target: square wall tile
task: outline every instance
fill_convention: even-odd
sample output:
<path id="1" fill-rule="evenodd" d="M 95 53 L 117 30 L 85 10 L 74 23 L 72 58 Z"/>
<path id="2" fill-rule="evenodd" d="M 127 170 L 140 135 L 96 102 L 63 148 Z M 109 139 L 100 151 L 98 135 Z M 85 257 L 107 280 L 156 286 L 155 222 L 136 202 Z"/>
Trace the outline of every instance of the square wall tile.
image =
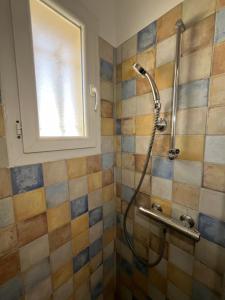
<path id="1" fill-rule="evenodd" d="M 150 85 L 149 85 L 148 81 L 144 78 L 138 77 L 136 81 L 136 95 L 139 96 L 143 95 L 147 93 L 150 93 L 151 91 Z"/>
<path id="2" fill-rule="evenodd" d="M 225 149 L 225 136 L 206 136 L 205 155 L 205 161 L 208 162 L 221 164 L 225 164 L 225 152 L 221 150 L 224 149 Z"/>
<path id="3" fill-rule="evenodd" d="M 89 230 L 86 230 L 84 231 L 72 239 L 72 248 L 73 256 L 75 256 L 83 250 L 87 248 L 89 245 Z"/>
<path id="4" fill-rule="evenodd" d="M 51 185 L 54 184 L 61 182 L 63 182 L 67 180 L 67 168 L 66 163 L 63 159 L 62 161 L 48 162 L 43 164 L 43 170 L 44 182 L 45 186 Z"/>
<path id="5" fill-rule="evenodd" d="M 99 239 L 97 240 L 93 243 L 90 245 L 89 252 L 90 258 L 92 258 L 98 254 L 100 250 L 101 252 L 102 248 L 102 239 Z"/>
<path id="6" fill-rule="evenodd" d="M 85 157 L 78 157 L 80 158 L 75 158 L 67 160 L 67 164 L 68 174 L 69 179 L 71 179 L 83 176 L 87 174 L 87 158 Z"/>
<path id="7" fill-rule="evenodd" d="M 122 63 L 122 78 L 123 82 L 125 80 L 129 80 L 135 78 L 137 74 L 136 73 L 134 69 L 133 68 L 134 63 L 136 63 L 136 56 L 134 56 L 126 60 Z"/>
<path id="8" fill-rule="evenodd" d="M 102 80 L 111 81 L 113 80 L 113 65 L 110 63 L 102 59 L 100 59 L 100 75 Z"/>
<path id="9" fill-rule="evenodd" d="M 72 244 L 70 240 L 69 242 L 68 242 L 57 249 L 53 252 L 51 252 L 50 257 L 51 269 L 53 273 L 54 273 L 61 268 L 70 260 L 72 260 Z"/>
<path id="10" fill-rule="evenodd" d="M 7 226 L 13 223 L 14 223 L 15 218 L 14 217 L 13 202 L 11 197 L 6 198 L 0 199 L 0 228 L 6 227 Z"/>
<path id="11" fill-rule="evenodd" d="M 166 89 L 172 87 L 173 83 L 174 71 L 174 64 L 172 63 L 168 63 L 164 65 L 159 66 L 161 67 L 156 68 L 155 73 L 155 77 L 156 83 L 160 91 L 161 90 Z"/>
<path id="12" fill-rule="evenodd" d="M 87 212 L 88 210 L 88 199 L 87 195 L 82 197 L 81 197 L 72 201 L 71 202 L 71 218 L 74 219 Z"/>
<path id="13" fill-rule="evenodd" d="M 20 264 L 18 252 L 14 252 L 0 258 L 0 297 L 1 295 L 1 286 L 6 283 L 12 278 L 14 277 L 19 273 L 20 269 Z"/>
<path id="14" fill-rule="evenodd" d="M 178 287 L 181 291 L 190 296 L 191 296 L 192 292 L 192 280 L 191 276 L 181 270 L 171 263 L 169 263 L 168 266 L 168 279 Z"/>
<path id="15" fill-rule="evenodd" d="M 50 232 L 66 224 L 71 221 L 70 214 L 70 203 L 68 202 L 64 202 L 64 203 L 56 207 L 48 209 L 47 212 L 48 227 L 48 231 Z"/>
<path id="16" fill-rule="evenodd" d="M 18 275 L 18 277 L 15 277 L 8 281 L 3 285 L 0 286 L 0 298 L 5 300 L 20 299 L 23 295 L 23 284 L 21 279 Z"/>
<path id="17" fill-rule="evenodd" d="M 14 225 L 9 225 L 8 227 L 0 229 L 0 258 L 15 249 L 18 242 L 17 239 L 17 235 L 16 226 Z"/>
<path id="18" fill-rule="evenodd" d="M 203 238 L 207 239 L 207 240 L 217 244 L 223 247 L 225 247 L 225 222 L 211 217 L 202 213 L 200 213 L 199 216 L 198 228 Z"/>
<path id="19" fill-rule="evenodd" d="M 182 15 L 184 23 L 184 24 L 189 25 L 192 23 L 200 21 L 200 20 L 205 18 L 215 12 L 216 6 L 216 0 L 200 0 L 197 2 L 194 0 L 187 0 L 189 1 L 184 1 L 183 6 L 183 11 Z"/>
<path id="20" fill-rule="evenodd" d="M 135 151 L 135 140 L 134 136 L 122 136 L 122 151 L 125 152 L 134 153 Z"/>
<path id="21" fill-rule="evenodd" d="M 213 189 L 218 191 L 225 192 L 225 165 L 221 165 L 210 163 L 205 163 L 204 165 L 204 169 L 203 186 L 207 188 Z"/>
<path id="22" fill-rule="evenodd" d="M 114 88 L 113 83 L 109 81 L 105 81 L 101 80 L 100 85 L 100 89 L 101 99 L 107 100 L 111 102 L 115 101 L 114 100 Z"/>
<path id="23" fill-rule="evenodd" d="M 132 80 L 123 81 L 122 84 L 122 100 L 127 99 L 136 95 L 136 80 L 132 79 Z"/>
<path id="24" fill-rule="evenodd" d="M 53 288 L 54 290 L 63 285 L 63 283 L 67 281 L 68 279 L 72 277 L 73 273 L 72 264 L 72 260 L 69 260 L 69 261 L 55 272 L 52 276 L 52 280 Z"/>
<path id="25" fill-rule="evenodd" d="M 137 63 L 138 63 L 145 68 L 145 70 L 149 71 L 149 72 L 155 68 L 155 48 L 150 48 L 150 49 L 143 52 L 137 54 Z"/>
<path id="26" fill-rule="evenodd" d="M 25 192 L 42 187 L 43 186 L 43 182 L 42 165 L 40 164 L 35 164 L 37 165 L 32 165 L 19 167 L 15 167 L 11 169 L 11 175 L 13 191 L 13 194 L 16 194 Z"/>
<path id="27" fill-rule="evenodd" d="M 122 44 L 122 62 L 129 58 L 133 56 L 137 53 L 137 35 L 135 35 L 133 36 Z"/>
<path id="28" fill-rule="evenodd" d="M 121 131 L 122 135 L 134 135 L 135 133 L 135 119 L 133 118 L 125 118 L 121 120 Z"/>
<path id="29" fill-rule="evenodd" d="M 75 273 L 79 271 L 82 267 L 88 263 L 89 259 L 89 248 L 87 248 L 85 249 L 78 254 L 77 256 L 73 257 L 73 272 Z"/>
<path id="30" fill-rule="evenodd" d="M 176 39 L 176 35 L 172 35 L 172 36 L 162 41 L 157 43 L 156 54 L 156 66 L 158 67 L 162 65 L 166 64 L 175 60 Z"/>
<path id="31" fill-rule="evenodd" d="M 69 180 L 69 196 L 70 200 L 73 200 L 82 196 L 86 195 L 88 193 L 87 176 L 86 176 L 75 179 Z"/>
<path id="32" fill-rule="evenodd" d="M 98 207 L 90 211 L 89 212 L 89 226 L 91 227 L 97 223 L 102 220 L 103 214 L 102 207 Z"/>
<path id="33" fill-rule="evenodd" d="M 212 70 L 212 74 L 215 75 L 220 74 L 225 72 L 225 62 L 224 57 L 225 47 L 225 43 L 223 43 L 216 45 L 214 48 L 213 59 Z"/>
<path id="34" fill-rule="evenodd" d="M 123 185 L 122 186 L 121 196 L 122 200 L 124 200 L 128 202 L 130 202 L 131 198 L 132 197 L 134 193 L 134 189 L 131 188 L 127 186 Z"/>
<path id="35" fill-rule="evenodd" d="M 217 0 L 217 10 L 218 10 L 225 6 L 225 1 L 223 0 Z"/>
<path id="36" fill-rule="evenodd" d="M 92 192 L 101 188 L 102 186 L 102 172 L 98 172 L 88 175 L 88 192 Z"/>
<path id="37" fill-rule="evenodd" d="M 225 41 L 225 9 L 222 9 L 216 13 L 216 22 L 215 35 L 214 39 L 215 43 L 219 43 Z"/>
<path id="38" fill-rule="evenodd" d="M 218 219 L 223 220 L 225 221 L 225 212 L 224 208 L 225 198 L 225 193 L 223 193 L 215 191 L 208 189 L 202 188 L 201 191 L 200 196 L 199 211 L 207 215 L 210 215 Z"/>
<path id="39" fill-rule="evenodd" d="M 169 261 L 183 271 L 191 276 L 193 271 L 193 267 L 194 257 L 177 247 L 172 244 L 170 244 L 169 247 Z"/>
<path id="40" fill-rule="evenodd" d="M 71 240 L 71 230 L 72 224 L 68 223 L 69 224 L 63 225 L 64 226 L 58 228 L 49 234 L 49 240 L 50 252 L 52 252 L 54 251 Z"/>
<path id="41" fill-rule="evenodd" d="M 176 7 L 172 9 L 168 12 L 158 19 L 157 24 L 157 40 L 158 42 L 167 38 L 176 33 L 176 29 L 175 25 L 177 20 L 181 18 L 182 9 L 182 5 L 177 5 Z"/>
<path id="42" fill-rule="evenodd" d="M 216 107 L 214 108 L 210 108 L 208 113 L 207 132 L 208 134 L 212 134 L 212 135 L 216 134 L 220 135 L 221 134 L 225 134 L 225 122 L 224 117 L 225 111 L 225 107 Z"/>
<path id="43" fill-rule="evenodd" d="M 12 194 L 11 181 L 10 174 L 10 170 L 6 168 L 0 168 L 0 198 L 3 198 L 11 195 Z"/>
<path id="44" fill-rule="evenodd" d="M 221 74 L 221 75 L 211 77 L 210 84 L 209 103 L 210 106 L 216 106 L 225 105 L 225 87 L 224 83 L 225 79 L 225 74 Z"/>
<path id="45" fill-rule="evenodd" d="M 195 161 L 175 160 L 174 163 L 174 180 L 178 182 L 181 182 L 193 185 L 200 186 L 201 186 L 202 182 L 203 168 L 203 163 L 201 162 Z M 194 177 L 193 175 L 194 173 Z"/>
<path id="46" fill-rule="evenodd" d="M 193 280 L 192 297 L 193 300 L 205 299 L 206 300 L 219 300 L 220 296 L 208 288 L 203 284 L 196 280 Z"/>
<path id="47" fill-rule="evenodd" d="M 179 109 L 185 108 L 198 107 L 207 106 L 208 100 L 208 92 L 209 80 L 207 79 L 202 79 L 200 80 L 192 81 L 192 82 L 184 84 L 179 86 L 178 95 L 178 105 Z"/>
<path id="48" fill-rule="evenodd" d="M 101 100 L 101 117 L 106 118 L 113 118 L 113 103 L 107 100 Z"/>
<path id="49" fill-rule="evenodd" d="M 34 216 L 42 213 L 46 211 L 46 207 L 44 190 L 45 189 L 41 188 L 36 190 L 25 193 L 22 193 L 14 196 L 13 198 L 15 215 L 17 221 L 20 221 L 28 219 Z"/>
<path id="50" fill-rule="evenodd" d="M 136 128 L 135 129 L 136 135 L 141 136 L 148 136 L 150 135 L 152 130 L 153 122 L 154 115 L 152 114 L 148 115 L 136 116 L 135 121 Z"/>
<path id="51" fill-rule="evenodd" d="M 68 183 L 66 182 L 62 182 L 64 183 L 60 183 L 46 187 L 45 191 L 47 207 L 50 208 L 54 207 L 68 200 L 69 198 L 68 187 Z"/>
<path id="52" fill-rule="evenodd" d="M 179 150 L 180 148 L 180 152 L 179 159 L 186 160 L 199 161 L 203 161 L 204 155 L 204 136 L 202 135 L 178 135 L 176 138 L 176 145 Z M 195 146 L 198 145 L 198 147 Z"/>
<path id="53" fill-rule="evenodd" d="M 172 198 L 172 181 L 167 179 L 162 178 L 153 176 L 152 179 L 152 195 L 155 196 L 159 197 L 163 199 L 171 200 Z"/>
<path id="54" fill-rule="evenodd" d="M 114 53 L 114 49 L 108 42 L 101 38 L 99 38 L 99 54 L 100 58 L 101 58 L 110 63 L 113 64 Z"/>
<path id="55" fill-rule="evenodd" d="M 114 119 L 112 118 L 101 118 L 101 135 L 104 136 L 113 136 L 114 134 Z"/>
<path id="56" fill-rule="evenodd" d="M 114 153 L 105 153 L 107 154 L 103 154 L 102 157 L 102 164 L 103 170 L 108 169 L 113 167 L 114 163 Z"/>
<path id="57" fill-rule="evenodd" d="M 172 179 L 173 177 L 173 161 L 169 160 L 169 159 L 157 157 L 153 157 L 153 160 L 152 165 L 153 163 L 152 170 L 152 175 L 154 176 L 163 178 L 168 179 Z"/>
<path id="58" fill-rule="evenodd" d="M 195 186 L 182 183 L 174 182 L 173 185 L 173 200 L 174 202 L 193 209 L 198 210 L 199 204 L 200 191 L 200 187 L 197 187 Z"/>
<path id="59" fill-rule="evenodd" d="M 71 221 L 71 226 L 72 236 L 74 237 L 78 235 L 89 228 L 89 214 L 87 213 L 85 213 L 76 218 Z"/>
<path id="60" fill-rule="evenodd" d="M 102 136 L 101 139 L 101 149 L 102 153 L 106 153 L 114 151 L 114 140 L 113 136 Z"/>
<path id="61" fill-rule="evenodd" d="M 101 159 L 101 155 L 94 155 L 92 156 L 88 156 L 87 159 L 87 168 L 88 174 L 91 173 L 97 172 L 101 170 L 102 166 Z"/>
<path id="62" fill-rule="evenodd" d="M 138 32 L 137 39 L 137 48 L 138 52 L 141 52 L 154 45 L 156 40 L 156 22 L 153 22 L 140 31 Z"/>

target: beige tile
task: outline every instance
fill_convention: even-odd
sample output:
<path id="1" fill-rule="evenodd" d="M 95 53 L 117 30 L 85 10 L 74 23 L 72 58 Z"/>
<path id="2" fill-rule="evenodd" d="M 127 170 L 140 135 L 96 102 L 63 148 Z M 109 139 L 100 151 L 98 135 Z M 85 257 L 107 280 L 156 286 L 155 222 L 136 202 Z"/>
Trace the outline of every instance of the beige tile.
<path id="1" fill-rule="evenodd" d="M 221 75 L 211 77 L 210 83 L 209 100 L 209 106 L 217 106 L 224 105 L 225 107 L 225 83 L 224 85 L 225 79 L 225 74 L 221 74 Z"/>
<path id="2" fill-rule="evenodd" d="M 180 70 L 180 74 L 179 78 L 180 84 L 186 83 L 192 81 L 209 77 L 210 75 L 211 63 L 212 49 L 211 47 L 207 47 L 192 53 L 181 58 Z"/>
<path id="3" fill-rule="evenodd" d="M 135 133 L 135 118 L 124 118 L 126 119 L 122 119 L 121 124 L 121 130 L 123 135 L 134 135 Z"/>
<path id="4" fill-rule="evenodd" d="M 110 136 L 114 135 L 114 119 L 110 118 L 102 118 L 101 121 L 101 132 L 102 136 L 108 136 L 106 135 Z"/>
<path id="5" fill-rule="evenodd" d="M 216 0 L 198 0 L 197 2 L 194 0 L 187 0 L 189 1 L 184 1 L 183 6 L 183 20 L 186 25 L 187 23 L 187 26 L 191 23 L 197 22 L 205 18 L 214 12 L 215 12 L 216 4 Z"/>
<path id="6" fill-rule="evenodd" d="M 173 201 L 187 207 L 198 210 L 200 193 L 200 188 L 195 186 L 182 183 L 174 182 L 173 185 Z"/>
<path id="7" fill-rule="evenodd" d="M 10 173 L 10 169 L 4 168 L 0 168 L 0 198 L 3 198 L 11 195 L 12 193 L 11 184 Z"/>
<path id="8" fill-rule="evenodd" d="M 47 211 L 48 231 L 50 232 L 70 222 L 70 207 L 69 202 L 64 202 L 64 203 L 58 206 L 47 210 Z"/>
<path id="9" fill-rule="evenodd" d="M 137 35 L 135 35 L 122 44 L 122 61 L 123 61 L 135 55 L 137 51 Z"/>
<path id="10" fill-rule="evenodd" d="M 44 190 L 45 189 L 41 188 L 29 192 L 23 193 L 13 196 L 15 215 L 17 221 L 21 221 L 25 220 L 42 213 L 46 211 L 46 206 L 45 199 Z"/>
<path id="11" fill-rule="evenodd" d="M 172 87 L 173 83 L 174 71 L 174 64 L 172 63 L 168 63 L 166 64 L 161 66 L 157 68 L 156 67 L 155 73 L 155 77 L 156 83 L 158 87 L 159 91 L 160 90 L 166 89 Z"/>
<path id="12" fill-rule="evenodd" d="M 41 281 L 33 287 L 27 292 L 26 297 L 28 299 L 50 299 L 52 292 L 52 286 L 51 277 L 48 277 Z"/>
<path id="13" fill-rule="evenodd" d="M 160 156 L 166 156 L 168 155 L 168 151 L 170 143 L 170 136 L 168 135 L 156 135 L 153 147 L 153 155 Z"/>
<path id="14" fill-rule="evenodd" d="M 101 38 L 99 38 L 99 54 L 100 58 L 101 58 L 111 63 L 112 65 L 113 63 L 114 49 L 108 42 Z"/>
<path id="15" fill-rule="evenodd" d="M 179 150 L 180 149 L 179 159 L 197 161 L 202 161 L 204 156 L 204 136 L 202 135 L 178 135 L 176 138 L 176 146 Z M 195 146 L 198 145 L 198 147 Z"/>
<path id="16" fill-rule="evenodd" d="M 200 49 L 206 47 L 211 46 L 213 42 L 214 29 L 215 17 L 213 14 L 205 19 L 199 22 L 193 26 L 189 28 L 183 33 L 182 42 L 182 54 L 185 55 L 189 53 Z"/>
<path id="17" fill-rule="evenodd" d="M 148 50 L 141 53 L 137 54 L 137 62 L 142 66 L 149 72 L 155 68 L 155 48 L 150 48 L 152 49 L 148 49 Z"/>
<path id="18" fill-rule="evenodd" d="M 182 5 L 180 4 L 168 12 L 158 19 L 157 24 L 157 41 L 160 41 L 172 35 L 176 32 L 176 29 L 175 24 L 177 20 L 181 18 L 182 9 Z"/>
<path id="19" fill-rule="evenodd" d="M 156 57 L 156 66 L 158 67 L 162 65 L 166 64 L 175 60 L 176 41 L 176 35 L 174 35 L 170 37 L 158 43 L 157 42 Z"/>
<path id="20" fill-rule="evenodd" d="M 87 180 L 87 176 L 86 176 L 75 179 L 69 180 L 69 196 L 70 200 L 73 200 L 82 196 L 86 195 L 88 192 Z"/>
<path id="21" fill-rule="evenodd" d="M 177 119 L 176 130 L 177 134 L 189 134 L 198 135 L 205 134 L 206 123 L 207 113 L 207 108 L 205 107 L 203 108 L 196 108 L 192 109 L 180 110 L 177 113 Z"/>
<path id="22" fill-rule="evenodd" d="M 83 176 L 87 174 L 87 161 L 86 157 L 79 157 L 81 158 L 76 158 L 67 160 L 67 166 L 69 179 L 71 179 Z"/>
<path id="23" fill-rule="evenodd" d="M 55 272 L 52 276 L 52 280 L 53 288 L 54 290 L 61 286 L 64 283 L 70 278 L 71 278 L 73 274 L 72 262 L 70 259 L 69 261 Z"/>
<path id="24" fill-rule="evenodd" d="M 165 179 L 158 177 L 154 177 L 153 175 L 152 180 L 152 195 L 164 199 L 171 200 L 172 198 L 172 181 L 170 180 Z"/>
<path id="25" fill-rule="evenodd" d="M 101 89 L 100 93 L 101 95 L 101 99 L 107 100 L 113 102 L 114 100 L 114 87 L 112 82 L 106 81 L 101 81 L 100 84 Z"/>
<path id="26" fill-rule="evenodd" d="M 225 192 L 225 165 L 216 165 L 218 164 L 205 163 L 204 166 L 204 172 L 203 183 L 204 187 L 205 187 L 219 191 L 224 192 Z"/>
<path id="27" fill-rule="evenodd" d="M 126 169 L 133 170 L 135 169 L 135 159 L 134 154 L 126 153 L 122 153 L 122 167 Z"/>
<path id="28" fill-rule="evenodd" d="M 92 156 L 88 156 L 87 159 L 87 169 L 88 173 L 90 173 L 97 172 L 101 170 L 101 155 L 94 155 Z"/>
<path id="29" fill-rule="evenodd" d="M 101 100 L 101 117 L 108 118 L 112 118 L 113 116 L 113 103 L 107 100 Z"/>
<path id="30" fill-rule="evenodd" d="M 130 98 L 125 101 L 122 101 L 121 107 L 122 111 L 122 114 L 121 115 L 123 118 L 132 117 L 136 114 L 136 97 L 132 97 L 134 98 Z"/>
<path id="31" fill-rule="evenodd" d="M 223 193 L 215 191 L 208 189 L 203 188 L 201 189 L 200 200 L 199 211 L 203 212 L 204 214 L 209 215 L 221 220 L 225 220 L 225 212 L 224 208 L 225 198 L 225 193 Z"/>
<path id="32" fill-rule="evenodd" d="M 136 95 L 141 96 L 139 95 L 143 95 L 150 92 L 151 90 L 150 86 L 148 82 L 145 78 L 138 77 L 136 81 Z"/>
<path id="33" fill-rule="evenodd" d="M 3 107 L 0 103 L 0 137 L 3 137 L 5 135 L 4 124 L 3 109 Z"/>
<path id="34" fill-rule="evenodd" d="M 89 232 L 89 236 L 90 244 L 94 242 L 96 240 L 102 237 L 103 233 L 103 221 L 101 221 L 97 223 L 91 227 L 90 226 Z"/>
<path id="35" fill-rule="evenodd" d="M 63 159 L 62 161 L 58 161 L 45 163 L 43 164 L 43 168 L 44 182 L 45 186 L 46 186 L 61 182 L 66 181 L 68 177 L 67 176 L 67 168 L 66 163 Z"/>
<path id="36" fill-rule="evenodd" d="M 212 135 L 215 134 L 219 135 L 221 134 L 225 134 L 225 117 L 224 119 L 225 113 L 225 107 L 214 107 L 216 108 L 211 108 L 209 109 L 207 125 L 207 133 Z"/>
<path id="37" fill-rule="evenodd" d="M 97 190 L 93 192 L 88 194 L 88 206 L 89 210 L 91 210 L 97 207 L 102 206 L 103 200 L 102 193 L 102 189 L 98 189 L 100 190 Z"/>
<path id="38" fill-rule="evenodd" d="M 131 170 L 123 169 L 122 170 L 122 184 L 123 184 L 132 188 L 134 188 L 135 172 Z"/>
<path id="39" fill-rule="evenodd" d="M 221 293 L 222 291 L 222 277 L 218 274 L 203 264 L 196 260 L 194 263 L 194 266 L 193 277 L 205 285 L 210 289 L 214 290 L 216 292 Z"/>
<path id="40" fill-rule="evenodd" d="M 8 253 L 17 246 L 17 237 L 16 226 L 14 225 L 9 225 L 8 227 L 1 229 L 0 230 L 0 257 Z"/>
<path id="41" fill-rule="evenodd" d="M 33 265 L 40 261 L 44 258 L 49 256 L 49 250 L 48 235 L 46 234 L 23 247 L 19 249 L 20 260 L 21 264 L 21 271 L 25 271 L 26 270 Z"/>
<path id="42" fill-rule="evenodd" d="M 88 192 L 91 192 L 98 189 L 102 187 L 102 172 L 98 172 L 88 175 Z"/>
<path id="43" fill-rule="evenodd" d="M 0 228 L 6 227 L 7 226 L 13 223 L 14 223 L 15 218 L 14 215 L 13 202 L 11 197 L 7 197 L 0 200 Z"/>
<path id="44" fill-rule="evenodd" d="M 177 287 L 186 294 L 191 296 L 192 290 L 192 280 L 191 276 L 181 270 L 171 263 L 168 263 L 168 279 Z"/>
<path id="45" fill-rule="evenodd" d="M 112 183 L 111 185 L 105 186 L 102 190 L 103 203 L 104 202 L 111 201 L 114 196 L 114 186 Z"/>
<path id="46" fill-rule="evenodd" d="M 153 100 L 152 93 L 148 93 L 137 97 L 136 99 L 137 99 L 136 111 L 136 115 L 142 115 L 149 114 L 153 113 Z"/>
<path id="47" fill-rule="evenodd" d="M 89 284 L 90 272 L 90 267 L 88 263 L 87 265 L 82 268 L 76 273 L 74 275 L 74 283 L 76 287 L 80 287 L 80 286 L 85 283 L 84 282 L 88 281 Z M 81 299 L 86 299 L 86 298 L 78 298 Z M 89 291 L 89 287 L 88 285 L 88 289 Z M 88 299 L 90 298 L 87 298 L 87 300 Z"/>
<path id="48" fill-rule="evenodd" d="M 225 72 L 225 62 L 224 57 L 225 47 L 225 43 L 223 43 L 216 45 L 214 48 L 213 58 L 212 73 L 214 75 L 220 74 Z"/>

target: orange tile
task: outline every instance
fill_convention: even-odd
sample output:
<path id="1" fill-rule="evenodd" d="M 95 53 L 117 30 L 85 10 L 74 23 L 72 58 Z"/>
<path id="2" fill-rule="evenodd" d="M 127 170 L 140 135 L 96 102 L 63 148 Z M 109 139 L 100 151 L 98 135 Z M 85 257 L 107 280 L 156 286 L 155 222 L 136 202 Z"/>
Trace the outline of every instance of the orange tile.
<path id="1" fill-rule="evenodd" d="M 98 189 L 102 187 L 102 172 L 98 172 L 88 175 L 88 191 L 91 192 Z"/>
<path id="2" fill-rule="evenodd" d="M 47 233 L 48 230 L 47 225 L 47 220 L 46 213 L 39 215 L 32 218 L 30 218 L 24 221 L 19 222 L 17 225 L 17 229 L 19 245 L 20 247 Z"/>
<path id="3" fill-rule="evenodd" d="M 139 154 L 135 154 L 135 170 L 138 172 L 142 172 L 143 170 L 146 159 L 146 155 Z M 147 172 L 149 174 L 151 170 L 151 160 L 148 165 Z"/>
<path id="4" fill-rule="evenodd" d="M 159 90 L 161 90 L 172 87 L 173 83 L 174 75 L 174 65 L 173 63 L 170 63 L 163 65 L 159 67 L 155 70 L 155 77 L 156 83 L 158 87 Z"/>
<path id="5" fill-rule="evenodd" d="M 225 0 L 217 0 L 217 9 L 223 8 L 225 5 Z"/>
<path id="6" fill-rule="evenodd" d="M 162 16 L 162 17 L 158 19 L 157 24 L 157 40 L 158 42 L 174 34 L 175 34 L 176 30 L 175 25 L 176 21 L 181 18 L 182 10 L 182 6 L 181 4 L 172 9 L 167 13 Z"/>
<path id="7" fill-rule="evenodd" d="M 71 221 L 72 238 L 73 237 L 75 237 L 84 231 L 86 231 L 89 227 L 89 217 L 88 213 L 86 213 Z"/>
<path id="8" fill-rule="evenodd" d="M 110 228 L 104 231 L 103 238 L 103 245 L 104 247 L 108 245 L 109 243 L 115 239 L 115 234 L 116 232 L 114 227 Z"/>
<path id="9" fill-rule="evenodd" d="M 200 189 L 199 187 L 194 186 L 182 183 L 174 182 L 173 183 L 173 201 L 183 206 L 185 206 L 191 208 L 195 210 L 198 210 L 199 205 Z"/>
<path id="10" fill-rule="evenodd" d="M 59 268 L 52 276 L 52 280 L 53 288 L 54 290 L 61 286 L 61 285 L 69 280 L 72 276 L 73 275 L 72 262 L 70 259 L 66 264 Z"/>
<path id="11" fill-rule="evenodd" d="M 153 196 L 151 197 L 151 201 L 152 205 L 154 203 L 158 204 L 162 207 L 163 213 L 164 214 L 168 216 L 171 216 L 172 209 L 172 205 L 171 201 L 165 200 L 158 197 Z"/>
<path id="12" fill-rule="evenodd" d="M 11 184 L 10 173 L 10 169 L 6 168 L 0 168 L 0 198 L 3 198 L 8 196 L 12 194 Z"/>
<path id="13" fill-rule="evenodd" d="M 142 78 L 138 77 L 136 81 L 136 94 L 139 96 L 150 92 L 151 90 L 150 86 L 148 82 L 145 78 Z"/>
<path id="14" fill-rule="evenodd" d="M 69 202 L 64 202 L 64 203 L 58 206 L 47 210 L 47 211 L 48 231 L 50 232 L 70 222 L 71 217 L 70 214 L 70 206 Z"/>
<path id="15" fill-rule="evenodd" d="M 76 158 L 67 160 L 67 164 L 68 172 L 69 179 L 78 178 L 76 177 L 81 177 L 87 174 L 87 158 L 85 157 L 79 157 L 81 158 Z"/>
<path id="16" fill-rule="evenodd" d="M 136 73 L 133 68 L 133 64 L 136 63 L 136 56 L 135 56 L 133 57 L 132 57 L 122 63 L 122 78 L 123 82 L 125 80 L 129 80 L 136 77 Z"/>
<path id="17" fill-rule="evenodd" d="M 214 49 L 213 59 L 212 74 L 214 75 L 218 74 L 225 73 L 225 61 L 224 57 L 225 49 L 225 43 L 221 43 L 223 44 L 216 45 Z"/>
<path id="18" fill-rule="evenodd" d="M 92 156 L 88 156 L 87 159 L 87 170 L 88 174 L 91 173 L 97 172 L 100 171 L 102 166 L 101 165 L 101 155 L 94 155 Z"/>
<path id="19" fill-rule="evenodd" d="M 204 155 L 204 136 L 202 135 L 178 135 L 176 138 L 176 147 L 181 150 L 180 151 L 179 159 L 188 160 L 199 161 L 203 161 Z"/>
<path id="20" fill-rule="evenodd" d="M 17 221 L 22 221 L 33 217 L 46 211 L 46 207 L 44 190 L 45 189 L 41 188 L 29 192 L 23 193 L 13 196 L 15 214 Z"/>
<path id="21" fill-rule="evenodd" d="M 111 169 L 103 170 L 102 173 L 102 187 L 112 184 L 114 181 L 114 175 L 113 168 Z"/>
<path id="22" fill-rule="evenodd" d="M 85 230 L 87 231 L 84 231 L 72 239 L 72 246 L 73 256 L 77 256 L 82 250 L 86 249 L 89 245 L 89 230 Z"/>
<path id="23" fill-rule="evenodd" d="M 11 225 L 3 229 L 0 229 L 0 257 L 5 255 L 7 254 L 17 246 L 17 236 L 16 227 L 15 225 Z"/>
<path id="24" fill-rule="evenodd" d="M 58 228 L 50 233 L 49 234 L 49 241 L 50 251 L 52 252 L 58 248 L 63 245 L 70 240 L 71 240 L 71 225 L 69 224 L 67 224 L 63 226 L 59 228 Z"/>
<path id="25" fill-rule="evenodd" d="M 103 258 L 102 260 L 102 258 L 103 254 L 102 256 L 102 251 L 100 251 L 97 255 L 90 260 L 90 270 L 92 274 L 102 263 Z"/>
<path id="26" fill-rule="evenodd" d="M 12 253 L 0 258 L 0 282 L 1 286 L 3 284 L 10 279 L 14 277 L 19 273 L 20 269 L 19 255 L 18 252 L 14 252 Z"/>
<path id="27" fill-rule="evenodd" d="M 147 277 L 136 269 L 134 269 L 133 274 L 133 282 L 135 282 L 135 285 L 146 294 L 148 293 L 148 282 Z"/>
<path id="28" fill-rule="evenodd" d="M 160 135 L 160 134 L 155 136 L 155 139 L 153 147 L 153 155 L 160 156 L 166 156 L 168 155 L 168 151 L 170 143 L 170 135 L 164 135 L 166 134 Z"/>
<path id="29" fill-rule="evenodd" d="M 81 286 L 84 282 L 88 281 L 90 276 L 90 267 L 88 263 L 87 265 L 86 265 L 77 272 L 74 275 L 74 284 L 77 288 Z"/>
<path id="30" fill-rule="evenodd" d="M 45 186 L 48 186 L 53 184 L 62 182 L 67 180 L 68 179 L 67 172 L 67 166 L 65 161 L 63 160 L 59 161 L 56 161 L 44 163 L 43 166 L 44 180 Z"/>
<path id="31" fill-rule="evenodd" d="M 101 116 L 105 118 L 113 118 L 113 106 L 112 102 L 105 100 L 101 100 Z"/>

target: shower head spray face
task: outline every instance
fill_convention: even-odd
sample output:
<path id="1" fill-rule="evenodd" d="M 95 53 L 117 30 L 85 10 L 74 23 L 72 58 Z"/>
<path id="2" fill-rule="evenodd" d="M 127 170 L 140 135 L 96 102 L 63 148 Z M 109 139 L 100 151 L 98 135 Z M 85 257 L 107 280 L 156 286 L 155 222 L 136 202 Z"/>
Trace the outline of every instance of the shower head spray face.
<path id="1" fill-rule="evenodd" d="M 145 69 L 140 65 L 137 63 L 136 62 L 133 66 L 133 68 L 137 73 L 143 77 L 146 77 L 146 73 L 147 73 Z"/>

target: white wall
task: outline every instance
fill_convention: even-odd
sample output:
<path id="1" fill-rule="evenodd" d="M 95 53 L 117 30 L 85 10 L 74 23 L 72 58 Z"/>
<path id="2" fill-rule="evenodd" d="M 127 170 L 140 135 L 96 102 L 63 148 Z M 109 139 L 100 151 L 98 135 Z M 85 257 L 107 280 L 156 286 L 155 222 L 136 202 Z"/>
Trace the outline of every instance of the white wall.
<path id="1" fill-rule="evenodd" d="M 99 21 L 100 36 L 111 44 L 116 47 L 143 28 L 161 16 L 175 6 L 184 0 L 80 0 L 93 14 L 95 14 Z"/>

